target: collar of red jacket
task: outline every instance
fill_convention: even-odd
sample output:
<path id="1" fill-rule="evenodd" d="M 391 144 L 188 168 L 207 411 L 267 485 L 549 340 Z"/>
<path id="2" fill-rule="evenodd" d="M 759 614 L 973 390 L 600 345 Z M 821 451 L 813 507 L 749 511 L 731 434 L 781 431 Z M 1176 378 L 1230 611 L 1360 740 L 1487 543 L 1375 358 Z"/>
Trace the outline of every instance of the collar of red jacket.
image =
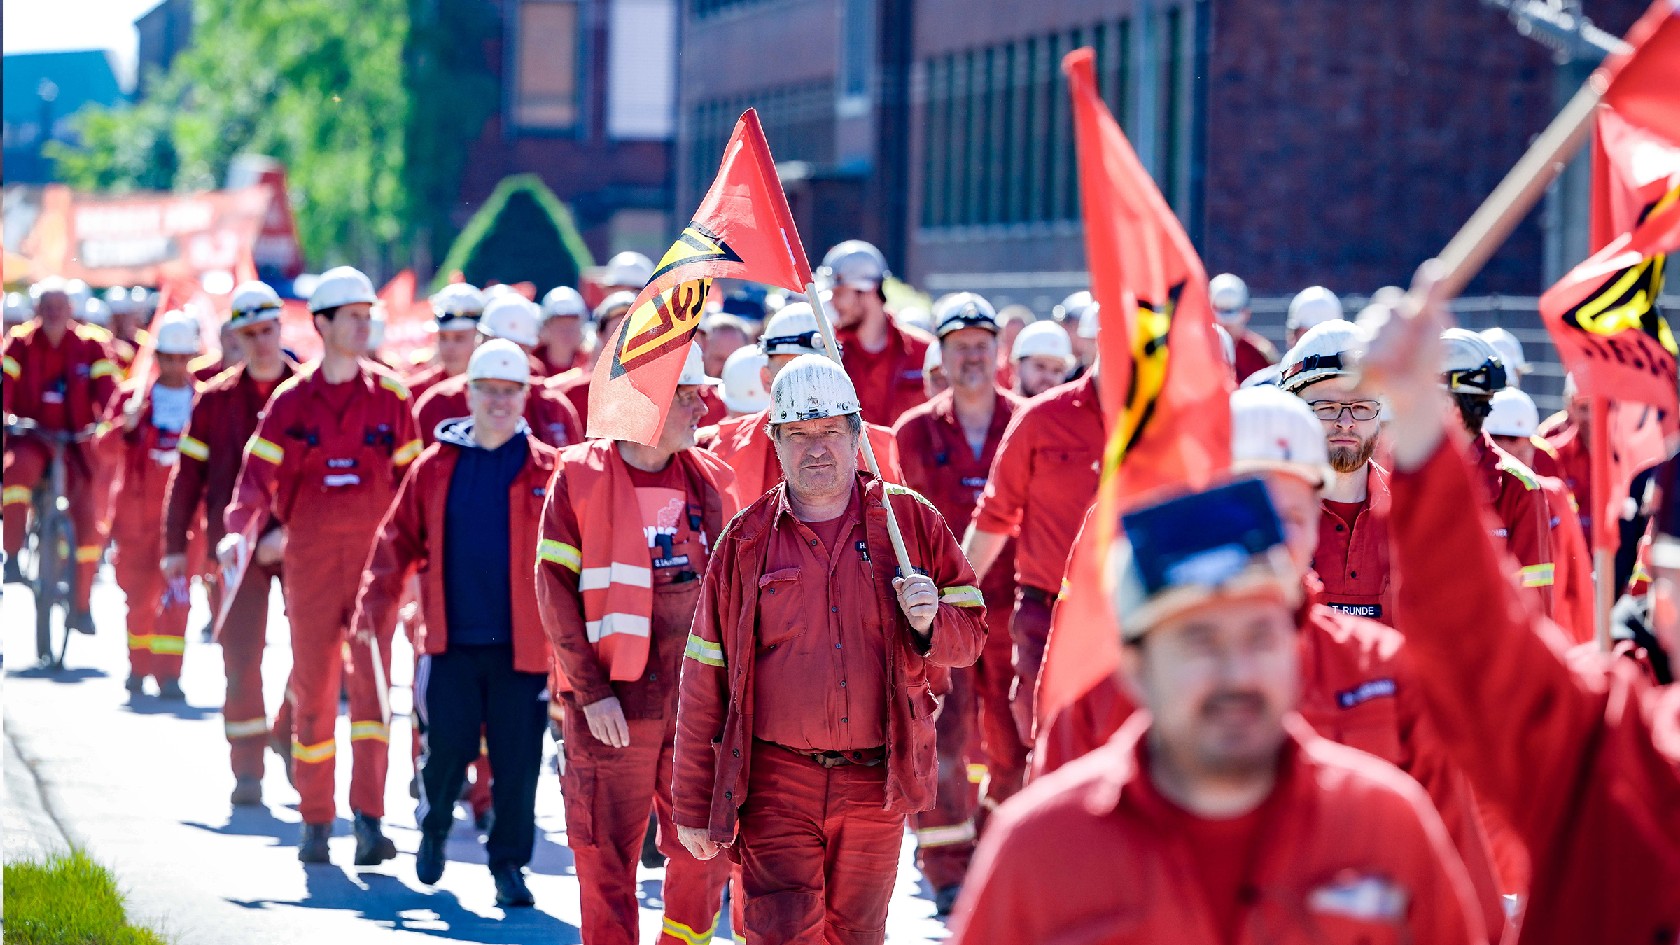
<path id="1" fill-rule="evenodd" d="M 1147 734 L 1153 722 L 1147 710 L 1139 709 L 1127 720 L 1105 746 L 1092 754 L 1102 760 L 1093 762 L 1104 766 L 1104 773 L 1086 797 L 1086 809 L 1094 815 L 1111 814 L 1126 806 L 1136 810 L 1144 821 L 1157 822 L 1172 813 L 1160 806 L 1165 803 L 1157 789 L 1146 789 L 1141 782 L 1147 776 Z M 1277 777 L 1270 798 L 1293 795 L 1299 790 L 1300 781 L 1298 777 L 1304 740 L 1316 737 L 1298 715 L 1292 712 L 1285 717 L 1284 725 L 1286 736 L 1280 748 Z"/>
<path id="2" fill-rule="evenodd" d="M 784 510 L 791 518 L 795 517 L 786 497 L 787 485 L 785 479 L 753 503 L 749 503 L 748 508 L 761 508 L 760 503 L 769 503 L 769 514 L 742 515 L 735 522 L 732 531 L 740 540 L 749 541 L 756 540 L 767 530 L 776 526 Z M 861 520 L 867 517 L 870 512 L 883 507 L 884 482 L 861 470 L 857 474 L 858 485 L 854 497 L 855 505 L 847 508 L 857 508 Z"/>

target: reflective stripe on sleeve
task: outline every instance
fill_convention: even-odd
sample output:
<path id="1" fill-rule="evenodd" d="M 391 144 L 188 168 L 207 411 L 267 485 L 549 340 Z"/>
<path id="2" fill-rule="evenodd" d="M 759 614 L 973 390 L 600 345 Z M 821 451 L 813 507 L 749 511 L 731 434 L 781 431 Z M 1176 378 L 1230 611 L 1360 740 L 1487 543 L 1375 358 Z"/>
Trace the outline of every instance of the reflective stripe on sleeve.
<path id="1" fill-rule="evenodd" d="M 397 466 L 406 466 L 419 456 L 423 448 L 421 442 L 415 438 L 397 450 L 393 455 L 393 464 Z"/>
<path id="2" fill-rule="evenodd" d="M 95 379 L 103 377 L 115 377 L 120 373 L 118 368 L 114 363 L 107 359 L 101 359 L 93 363 L 90 369 L 90 378 Z"/>
<path id="3" fill-rule="evenodd" d="M 8 355 L 0 359 L 0 364 L 3 364 L 4 375 L 16 381 L 21 375 L 21 365 L 12 357 Z"/>
<path id="4" fill-rule="evenodd" d="M 1532 588 L 1553 586 L 1554 580 L 1554 564 L 1550 563 L 1524 566 L 1520 571 L 1523 587 Z"/>
<path id="5" fill-rule="evenodd" d="M 576 573 L 581 571 L 581 555 L 577 547 L 551 539 L 540 539 L 538 547 L 538 556 L 540 560 L 546 561 L 559 565 Z"/>
<path id="6" fill-rule="evenodd" d="M 253 436 L 246 447 L 248 453 L 274 465 L 281 465 L 284 458 L 284 450 L 279 445 L 258 436 Z"/>
<path id="7" fill-rule="evenodd" d="M 940 602 L 960 607 L 981 607 L 985 606 L 982 593 L 977 587 L 964 585 L 942 588 L 940 594 Z"/>
<path id="8" fill-rule="evenodd" d="M 692 633 L 688 636 L 684 656 L 706 665 L 722 668 L 726 666 L 724 654 L 721 645 L 709 642 Z"/>
<path id="9" fill-rule="evenodd" d="M 178 449 L 182 455 L 200 462 L 206 462 L 209 454 L 207 444 L 190 436 L 182 436 L 178 442 Z"/>
<path id="10" fill-rule="evenodd" d="M 28 504 L 31 500 L 31 489 L 26 486 L 16 485 L 4 487 L 3 492 L 0 492 L 0 500 L 5 504 Z"/>

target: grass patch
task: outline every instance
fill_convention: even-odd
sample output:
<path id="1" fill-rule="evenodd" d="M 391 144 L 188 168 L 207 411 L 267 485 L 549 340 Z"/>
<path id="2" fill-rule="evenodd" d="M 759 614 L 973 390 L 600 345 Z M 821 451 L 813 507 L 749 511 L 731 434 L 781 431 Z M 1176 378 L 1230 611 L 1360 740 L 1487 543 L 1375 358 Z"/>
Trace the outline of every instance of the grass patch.
<path id="1" fill-rule="evenodd" d="M 128 925 L 122 899 L 111 873 L 80 850 L 52 858 L 44 864 L 31 862 L 7 863 L 4 867 L 4 941 L 12 945 L 166 945 L 165 940 L 153 932 Z"/>

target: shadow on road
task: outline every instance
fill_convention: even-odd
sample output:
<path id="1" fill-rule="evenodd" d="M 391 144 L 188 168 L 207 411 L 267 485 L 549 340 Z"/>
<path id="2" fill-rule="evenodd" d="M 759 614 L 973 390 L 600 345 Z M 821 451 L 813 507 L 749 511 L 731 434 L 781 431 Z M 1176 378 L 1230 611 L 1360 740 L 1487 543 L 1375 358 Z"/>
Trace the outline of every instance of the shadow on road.
<path id="1" fill-rule="evenodd" d="M 167 716 L 192 721 L 198 721 L 221 716 L 220 707 L 196 706 L 184 701 L 174 700 L 165 700 L 155 696 L 141 694 L 137 695 L 131 694 L 126 703 L 126 708 L 135 714 L 149 716 Z"/>
<path id="2" fill-rule="evenodd" d="M 350 911 L 382 928 L 436 936 L 445 940 L 500 945 L 516 942 L 575 945 L 582 942 L 578 928 L 536 909 L 507 910 L 502 918 L 486 917 L 464 908 L 453 893 L 441 890 L 429 892 L 415 890 L 394 877 L 375 873 L 364 873 L 353 877 L 334 865 L 306 868 L 306 896 L 300 901 L 266 900 L 232 900 L 233 904 L 252 910 L 285 907 Z"/>
<path id="3" fill-rule="evenodd" d="M 109 678 L 109 674 L 103 670 L 92 668 L 67 668 L 53 669 L 49 667 L 32 664 L 26 667 L 10 670 L 7 675 L 23 679 L 42 679 L 60 683 L 76 684 L 92 680 Z"/>
<path id="4" fill-rule="evenodd" d="M 297 821 L 286 821 L 276 818 L 267 806 L 261 807 L 244 807 L 231 809 L 227 821 L 220 825 L 185 820 L 182 825 L 225 836 L 267 837 L 276 841 L 278 846 L 296 846 L 300 836 L 301 827 Z M 334 836 L 342 835 L 351 832 L 348 819 L 338 818 L 334 824 Z"/>

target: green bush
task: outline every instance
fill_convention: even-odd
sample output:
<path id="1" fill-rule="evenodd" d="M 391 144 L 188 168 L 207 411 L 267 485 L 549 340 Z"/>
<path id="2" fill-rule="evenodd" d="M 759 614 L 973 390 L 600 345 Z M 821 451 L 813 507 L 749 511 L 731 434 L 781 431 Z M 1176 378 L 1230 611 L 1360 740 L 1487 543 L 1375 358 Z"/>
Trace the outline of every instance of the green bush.
<path id="1" fill-rule="evenodd" d="M 4 866 L 4 941 L 10 945 L 165 945 L 165 940 L 152 932 L 128 925 L 121 897 L 111 873 L 79 850 L 51 859 L 46 864 L 30 862 L 8 863 Z"/>

